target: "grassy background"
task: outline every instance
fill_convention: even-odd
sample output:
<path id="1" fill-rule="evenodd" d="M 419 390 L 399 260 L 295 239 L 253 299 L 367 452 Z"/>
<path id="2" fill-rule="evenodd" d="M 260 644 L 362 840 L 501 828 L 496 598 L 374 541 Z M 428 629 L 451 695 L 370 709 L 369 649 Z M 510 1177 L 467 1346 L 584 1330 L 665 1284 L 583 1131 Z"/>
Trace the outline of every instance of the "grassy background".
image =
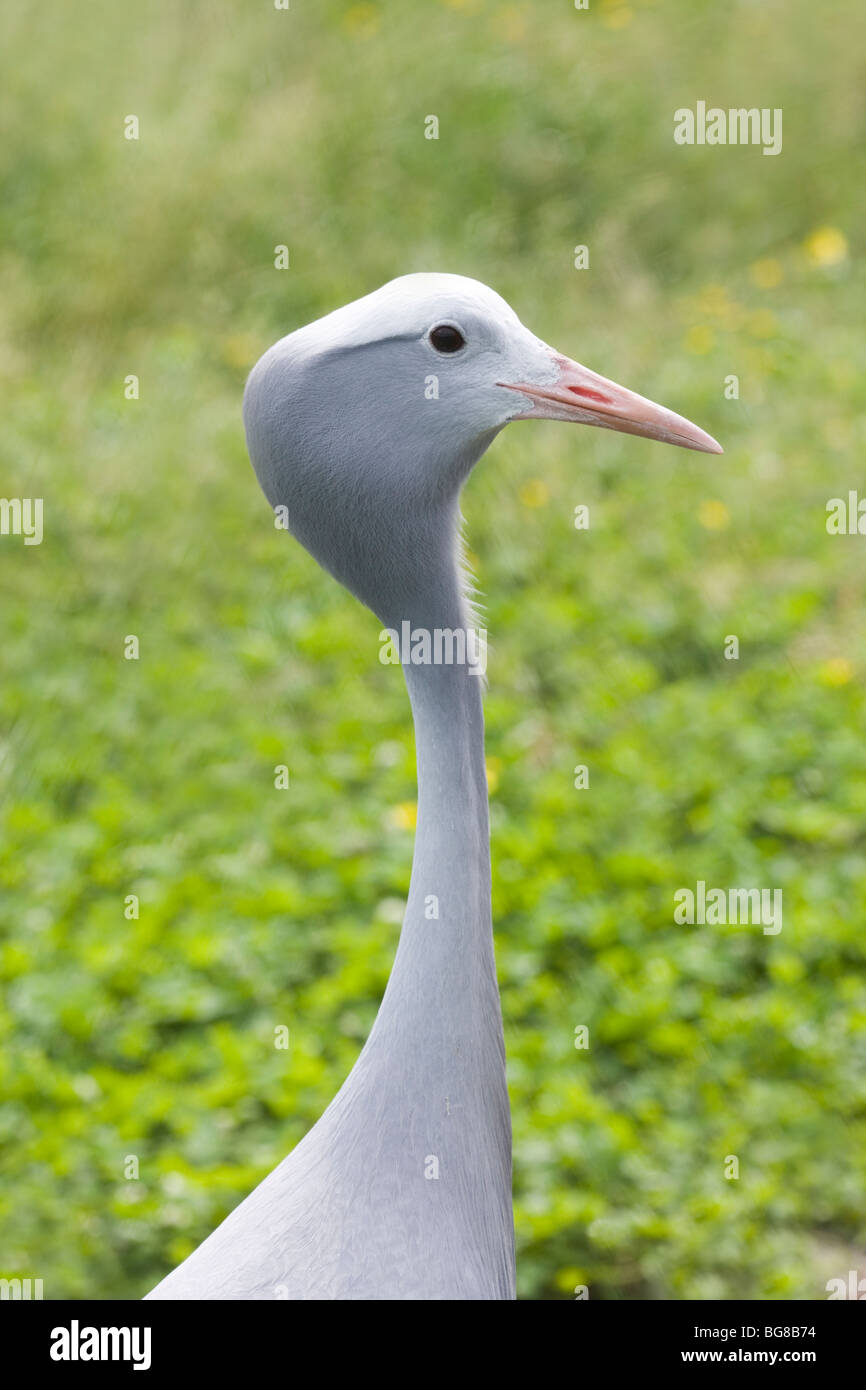
<path id="1" fill-rule="evenodd" d="M 414 761 L 403 682 L 374 658 L 378 625 L 273 526 L 246 457 L 238 410 L 246 371 L 276 336 L 414 268 L 459 271 L 493 284 L 538 334 L 586 364 L 692 417 L 725 443 L 721 460 L 598 431 L 522 425 L 504 433 L 469 485 L 463 501 L 493 644 L 487 705 L 497 940 L 515 1127 L 515 1192 L 521 1296 L 566 1297 L 581 1282 L 598 1298 L 823 1298 L 827 1278 L 866 1268 L 864 562 L 866 539 L 826 534 L 825 501 L 865 484 L 864 283 L 855 210 L 865 184 L 861 0 L 837 0 L 831 24 L 813 0 L 567 4 L 293 2 L 287 14 L 263 0 L 56 7 L 6 0 L 0 206 L 1 494 L 45 497 L 45 543 L 0 537 L 2 881 L 0 1048 L 0 1272 L 44 1278 L 46 1297 L 138 1297 L 194 1246 L 311 1126 L 348 1072 L 372 1022 L 394 953 L 412 853 Z M 672 112 L 696 103 L 784 108 L 784 153 L 675 146 Z M 784 931 L 674 926 L 673 891 L 696 882 L 784 889 Z M 291 766 L 291 791 L 273 790 L 273 766 Z M 590 764 L 590 790 L 572 789 L 575 763 Z M 591 506 L 591 530 L 573 530 L 576 504 Z M 590 269 L 572 269 L 574 245 L 590 246 Z M 139 115 L 141 140 L 123 139 L 125 115 Z M 288 1053 L 272 1046 L 277 1024 L 292 1030 Z M 576 1025 L 590 1026 L 590 1051 L 574 1050 Z M 740 636 L 739 662 L 721 656 L 729 633 Z M 140 637 L 140 660 L 122 659 L 128 633 Z M 140 376 L 140 400 L 123 399 L 127 374 Z M 440 117 L 439 141 L 422 138 L 427 114 Z M 291 270 L 272 267 L 279 243 L 290 246 Z M 128 893 L 141 897 L 139 920 L 123 917 Z M 739 1156 L 740 1180 L 724 1180 L 727 1154 Z M 126 1156 L 138 1156 L 140 1180 L 124 1179 Z"/>

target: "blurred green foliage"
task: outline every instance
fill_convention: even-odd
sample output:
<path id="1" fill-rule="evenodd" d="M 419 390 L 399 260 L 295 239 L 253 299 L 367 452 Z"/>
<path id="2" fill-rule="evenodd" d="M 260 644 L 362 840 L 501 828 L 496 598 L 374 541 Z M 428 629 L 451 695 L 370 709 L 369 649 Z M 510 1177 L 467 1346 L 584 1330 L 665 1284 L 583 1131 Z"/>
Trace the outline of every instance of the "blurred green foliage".
<path id="1" fill-rule="evenodd" d="M 274 338 L 401 272 L 434 268 L 478 276 L 504 294 L 536 332 L 582 362 L 692 417 L 725 443 L 719 460 L 600 431 L 519 425 L 500 436 L 463 500 L 492 642 L 488 718 L 496 929 L 515 1129 L 515 1193 L 521 1296 L 629 1298 L 823 1298 L 825 1280 L 863 1262 L 866 1134 L 864 539 L 826 534 L 825 501 L 865 485 L 864 346 L 862 6 L 850 0 L 827 10 L 806 0 L 568 4 L 291 2 L 91 4 L 85 10 L 4 4 L 0 306 L 2 495 L 45 497 L 45 543 L 2 537 L 2 881 L 0 1101 L 1 1271 L 44 1278 L 46 1297 L 137 1297 L 188 1253 L 315 1121 L 352 1065 L 374 1017 L 395 947 L 412 854 L 413 751 L 403 682 L 375 659 L 378 625 L 273 526 L 247 461 L 238 411 L 246 371 Z M 676 147 L 672 111 L 696 102 L 784 108 L 784 152 Z M 696 882 L 784 889 L 784 930 L 674 926 L 673 891 Z M 291 791 L 273 791 L 273 766 L 291 766 Z M 590 789 L 574 791 L 572 767 L 590 765 Z M 590 530 L 573 529 L 576 504 L 591 506 Z M 590 269 L 573 269 L 574 245 L 590 246 Z M 127 633 L 140 637 L 140 660 L 122 659 Z M 740 661 L 721 656 L 728 633 L 740 636 Z M 290 246 L 291 270 L 273 269 L 277 244 Z M 291 1028 L 289 1052 L 273 1048 L 276 1025 Z M 139 142 L 122 138 L 128 113 L 141 121 Z M 124 400 L 124 378 L 139 375 L 140 400 Z M 740 1180 L 724 1180 L 727 1154 L 739 1156 Z M 124 919 L 127 894 L 140 896 L 140 919 Z M 138 1155 L 140 1180 L 124 1179 L 125 1156 Z M 429 113 L 440 117 L 439 141 L 422 136 Z M 577 1025 L 589 1025 L 590 1050 L 574 1049 Z"/>

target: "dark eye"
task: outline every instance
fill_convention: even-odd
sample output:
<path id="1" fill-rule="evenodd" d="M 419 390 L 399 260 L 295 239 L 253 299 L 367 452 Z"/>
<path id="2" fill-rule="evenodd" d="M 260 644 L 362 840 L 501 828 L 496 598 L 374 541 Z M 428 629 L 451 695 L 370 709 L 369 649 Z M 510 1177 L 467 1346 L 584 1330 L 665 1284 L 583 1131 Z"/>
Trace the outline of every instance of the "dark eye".
<path id="1" fill-rule="evenodd" d="M 442 353 L 454 353 L 460 350 L 465 344 L 465 340 L 461 332 L 453 326 L 444 324 L 434 327 L 429 334 L 429 341 L 436 351 Z"/>

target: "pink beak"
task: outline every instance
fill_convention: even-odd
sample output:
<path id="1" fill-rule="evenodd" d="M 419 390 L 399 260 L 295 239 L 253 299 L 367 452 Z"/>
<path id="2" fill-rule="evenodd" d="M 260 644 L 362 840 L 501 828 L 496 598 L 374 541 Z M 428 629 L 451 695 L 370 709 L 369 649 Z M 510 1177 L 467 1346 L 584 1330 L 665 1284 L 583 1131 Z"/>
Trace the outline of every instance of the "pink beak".
<path id="1" fill-rule="evenodd" d="M 714 438 L 681 416 L 601 376 L 568 358 L 554 354 L 554 360 L 560 371 L 559 378 L 549 385 L 541 386 L 524 383 L 497 383 L 531 398 L 533 405 L 514 419 L 552 419 L 587 424 L 662 441 L 677 446 L 720 455 L 724 451 Z"/>

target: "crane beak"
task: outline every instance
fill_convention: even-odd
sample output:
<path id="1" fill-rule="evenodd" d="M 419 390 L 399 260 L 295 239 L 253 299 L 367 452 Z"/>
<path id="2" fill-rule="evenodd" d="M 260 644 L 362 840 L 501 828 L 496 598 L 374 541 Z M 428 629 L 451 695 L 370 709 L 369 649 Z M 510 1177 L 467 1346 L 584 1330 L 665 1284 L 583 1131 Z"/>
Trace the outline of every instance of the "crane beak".
<path id="1" fill-rule="evenodd" d="M 551 419 L 586 424 L 636 435 L 703 452 L 720 454 L 724 451 L 714 438 L 681 416 L 611 381 L 570 359 L 553 353 L 559 375 L 551 384 L 539 385 L 523 382 L 498 384 L 528 397 L 532 405 L 514 419 Z"/>

